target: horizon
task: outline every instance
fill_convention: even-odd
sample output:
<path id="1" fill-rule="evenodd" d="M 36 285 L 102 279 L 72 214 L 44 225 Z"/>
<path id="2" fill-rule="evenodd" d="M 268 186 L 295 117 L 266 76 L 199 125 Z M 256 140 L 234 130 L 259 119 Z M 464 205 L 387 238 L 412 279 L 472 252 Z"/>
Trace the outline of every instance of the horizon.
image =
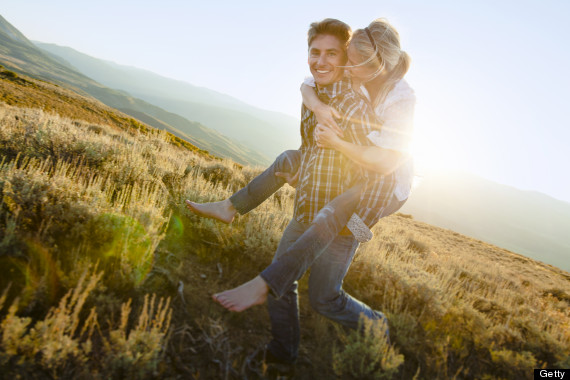
<path id="1" fill-rule="evenodd" d="M 134 67 L 229 95 L 251 105 L 299 118 L 298 111 L 301 99 L 298 87 L 308 71 L 306 63 L 306 31 L 310 22 L 327 17 L 339 18 L 356 29 L 371 21 L 370 14 L 387 17 L 400 33 L 403 47 L 412 57 L 412 65 L 406 78 L 415 90 L 418 101 L 416 110 L 415 145 L 419 163 L 434 168 L 465 171 L 485 179 L 525 191 L 538 192 L 570 204 L 570 180 L 563 176 L 570 154 L 564 144 L 570 137 L 562 103 L 565 89 L 570 87 L 570 75 L 552 69 L 570 63 L 570 54 L 560 48 L 565 35 L 570 35 L 570 27 L 564 24 L 564 10 L 570 10 L 570 5 L 559 2 L 513 2 L 460 5 L 441 1 L 427 5 L 418 2 L 377 4 L 369 2 L 359 2 L 348 10 L 339 2 L 330 3 L 325 7 L 295 3 L 289 6 L 260 4 L 249 2 L 223 7 L 205 4 L 181 4 L 173 0 L 157 4 L 150 2 L 116 4 L 111 2 L 83 5 L 58 0 L 47 5 L 35 0 L 6 5 L 2 16 L 31 40 L 65 46 L 96 58 Z M 288 18 L 287 28 L 275 28 L 270 20 Z M 480 20 L 485 20 L 484 28 L 480 28 Z"/>

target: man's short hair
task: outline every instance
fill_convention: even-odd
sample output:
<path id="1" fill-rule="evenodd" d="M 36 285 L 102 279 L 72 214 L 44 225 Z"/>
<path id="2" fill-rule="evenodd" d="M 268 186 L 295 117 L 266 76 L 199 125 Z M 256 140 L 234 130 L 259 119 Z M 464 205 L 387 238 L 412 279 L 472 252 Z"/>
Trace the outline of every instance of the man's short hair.
<path id="1" fill-rule="evenodd" d="M 345 47 L 347 47 L 349 41 L 352 33 L 350 26 L 343 22 L 336 19 L 328 18 L 321 21 L 312 23 L 308 31 L 308 44 L 309 48 L 314 39 L 319 35 L 331 35 L 338 38 Z"/>

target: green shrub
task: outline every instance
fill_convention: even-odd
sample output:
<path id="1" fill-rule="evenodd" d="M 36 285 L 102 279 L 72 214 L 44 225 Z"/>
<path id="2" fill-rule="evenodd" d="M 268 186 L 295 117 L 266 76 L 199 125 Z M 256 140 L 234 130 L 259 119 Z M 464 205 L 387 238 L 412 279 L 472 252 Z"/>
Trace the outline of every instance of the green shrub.
<path id="1" fill-rule="evenodd" d="M 404 361 L 403 355 L 397 353 L 394 347 L 389 344 L 386 335 L 387 324 L 379 321 L 375 321 L 365 318 L 361 318 L 359 329 L 355 331 L 350 332 L 348 336 L 341 336 L 343 339 L 343 347 L 334 351 L 333 356 L 333 368 L 335 372 L 340 378 L 347 379 L 391 379 L 397 374 L 398 368 Z"/>
<path id="2" fill-rule="evenodd" d="M 204 179 L 210 182 L 215 186 L 221 186 L 225 188 L 229 188 L 232 192 L 237 190 L 243 187 L 246 183 L 240 175 L 239 171 L 229 167 L 221 163 L 217 163 L 202 168 L 201 173 Z"/>
<path id="3" fill-rule="evenodd" d="M 113 213 L 106 213 L 94 217 L 86 228 L 87 234 L 91 242 L 86 249 L 88 254 L 95 260 L 100 260 L 120 263 L 120 270 L 123 275 L 129 277 L 134 284 L 140 284 L 152 267 L 152 257 L 155 246 L 153 240 L 146 231 L 144 227 L 134 218 L 124 215 Z"/>
<path id="4" fill-rule="evenodd" d="M 4 76 L 10 79 L 13 79 L 18 78 L 18 74 L 12 71 L 6 70 L 5 69 L 2 73 Z"/>

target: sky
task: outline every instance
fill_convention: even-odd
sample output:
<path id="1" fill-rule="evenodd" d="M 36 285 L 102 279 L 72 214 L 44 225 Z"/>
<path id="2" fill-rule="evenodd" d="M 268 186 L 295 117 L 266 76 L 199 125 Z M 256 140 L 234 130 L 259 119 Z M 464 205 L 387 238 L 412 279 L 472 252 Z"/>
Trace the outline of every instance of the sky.
<path id="1" fill-rule="evenodd" d="M 260 1 L 124 0 L 85 2 L 70 0 L 20 0 L 3 2 L 0 14 L 31 40 L 67 46 L 97 58 L 149 70 L 158 74 L 228 94 L 255 106 L 299 117 L 301 97 L 298 86 L 308 74 L 306 33 L 310 23 L 328 17 L 342 19 L 355 29 L 364 27 L 376 18 L 386 17 L 400 33 L 403 48 L 413 59 L 406 78 L 417 95 L 414 143 L 417 164 L 421 172 L 437 168 L 466 171 L 490 180 L 525 190 L 538 191 L 570 203 L 570 126 L 568 111 L 570 84 L 570 24 L 566 20 L 570 12 L 570 1 L 481 0 L 459 1 L 432 0 L 368 1 Z"/>

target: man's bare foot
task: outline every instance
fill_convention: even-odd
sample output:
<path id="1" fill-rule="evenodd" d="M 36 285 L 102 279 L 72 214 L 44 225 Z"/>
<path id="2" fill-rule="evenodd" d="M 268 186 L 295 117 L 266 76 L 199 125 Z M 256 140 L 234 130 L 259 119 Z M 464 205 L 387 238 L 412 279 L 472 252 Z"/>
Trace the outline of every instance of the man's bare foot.
<path id="1" fill-rule="evenodd" d="M 213 299 L 227 309 L 231 311 L 240 312 L 245 310 L 255 305 L 264 303 L 267 299 L 268 287 L 265 281 L 259 276 L 257 276 L 252 280 L 236 288 L 219 293 L 212 296 Z"/>
<path id="2" fill-rule="evenodd" d="M 205 203 L 201 204 L 186 200 L 186 204 L 188 209 L 198 215 L 204 217 L 215 219 L 224 223 L 228 224 L 232 222 L 237 211 L 229 199 L 217 202 Z"/>

